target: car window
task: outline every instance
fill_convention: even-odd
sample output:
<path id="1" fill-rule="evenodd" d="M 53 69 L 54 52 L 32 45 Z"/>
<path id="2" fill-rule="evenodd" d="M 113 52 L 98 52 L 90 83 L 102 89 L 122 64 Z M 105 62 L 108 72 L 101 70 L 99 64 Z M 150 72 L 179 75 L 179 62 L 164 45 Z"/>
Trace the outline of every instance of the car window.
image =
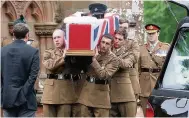
<path id="1" fill-rule="evenodd" d="M 185 28 L 180 31 L 178 37 L 179 39 L 177 41 L 176 45 L 175 45 L 172 53 L 166 70 L 164 76 L 162 84 L 163 88 L 179 89 L 183 90 L 181 89 L 189 90 L 189 30 Z"/>

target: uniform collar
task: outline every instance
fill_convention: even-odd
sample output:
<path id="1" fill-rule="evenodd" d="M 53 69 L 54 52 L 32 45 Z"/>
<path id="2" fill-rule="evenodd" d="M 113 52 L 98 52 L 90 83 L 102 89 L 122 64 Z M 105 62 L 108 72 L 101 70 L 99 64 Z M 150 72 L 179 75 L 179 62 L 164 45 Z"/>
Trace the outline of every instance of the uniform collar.
<path id="1" fill-rule="evenodd" d="M 56 48 L 55 50 L 55 54 L 59 55 L 60 56 L 64 54 L 59 50 L 61 49 Z"/>
<path id="2" fill-rule="evenodd" d="M 155 47 L 152 48 L 154 49 L 151 49 L 150 44 L 151 43 L 147 43 L 146 46 L 147 50 L 151 53 L 153 53 L 160 49 L 162 45 L 163 44 L 159 41 L 157 41 L 155 45 L 154 43 Z"/>
<path id="3" fill-rule="evenodd" d="M 157 41 L 153 44 L 149 43 L 151 48 L 154 49 L 157 45 L 159 41 Z"/>
<path id="4" fill-rule="evenodd" d="M 125 50 L 125 45 L 124 45 L 118 49 L 113 48 L 113 53 L 118 56 L 122 54 Z"/>
<path id="5" fill-rule="evenodd" d="M 104 61 L 113 53 L 110 51 L 108 52 L 103 55 L 99 54 L 96 59 L 100 62 L 100 61 Z"/>

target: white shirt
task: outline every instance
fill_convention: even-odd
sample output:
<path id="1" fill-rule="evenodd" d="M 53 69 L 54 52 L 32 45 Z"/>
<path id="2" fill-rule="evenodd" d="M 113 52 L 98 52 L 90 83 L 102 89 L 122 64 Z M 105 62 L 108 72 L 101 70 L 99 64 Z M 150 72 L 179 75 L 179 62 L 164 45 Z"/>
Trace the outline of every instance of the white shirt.
<path id="1" fill-rule="evenodd" d="M 150 43 L 150 49 L 153 50 L 155 48 L 159 41 L 158 41 L 153 44 Z"/>

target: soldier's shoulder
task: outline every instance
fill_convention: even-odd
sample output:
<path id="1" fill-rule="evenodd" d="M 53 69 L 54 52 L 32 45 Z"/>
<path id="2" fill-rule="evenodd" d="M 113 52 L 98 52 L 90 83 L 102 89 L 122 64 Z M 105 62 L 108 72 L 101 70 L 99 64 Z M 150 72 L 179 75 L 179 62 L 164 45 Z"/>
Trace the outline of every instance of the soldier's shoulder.
<path id="1" fill-rule="evenodd" d="M 138 43 L 138 44 L 140 48 L 147 47 L 149 45 L 147 43 L 141 44 L 143 43 Z"/>
<path id="2" fill-rule="evenodd" d="M 169 43 L 161 42 L 160 43 L 160 47 L 164 48 L 168 48 L 167 49 L 171 46 L 170 45 Z"/>
<path id="3" fill-rule="evenodd" d="M 171 46 L 170 45 L 169 43 L 163 43 L 163 45 L 167 46 Z"/>
<path id="4" fill-rule="evenodd" d="M 139 43 L 139 41 L 140 40 L 136 39 L 131 41 L 134 43 L 140 44 Z"/>
<path id="5" fill-rule="evenodd" d="M 54 51 L 54 49 L 50 49 L 52 48 L 45 50 L 43 56 L 44 54 L 44 58 L 47 59 L 51 57 L 51 55 Z"/>
<path id="6" fill-rule="evenodd" d="M 12 43 L 14 41 L 10 39 L 5 39 L 3 40 L 2 41 L 1 46 L 4 47 L 2 46 L 6 46 Z"/>
<path id="7" fill-rule="evenodd" d="M 138 41 L 133 39 L 129 39 L 128 42 L 128 44 L 133 45 L 137 44 L 138 46 Z"/>
<path id="8" fill-rule="evenodd" d="M 39 48 L 39 44 L 38 41 L 34 40 L 33 41 L 31 45 L 31 46 L 35 48 Z"/>

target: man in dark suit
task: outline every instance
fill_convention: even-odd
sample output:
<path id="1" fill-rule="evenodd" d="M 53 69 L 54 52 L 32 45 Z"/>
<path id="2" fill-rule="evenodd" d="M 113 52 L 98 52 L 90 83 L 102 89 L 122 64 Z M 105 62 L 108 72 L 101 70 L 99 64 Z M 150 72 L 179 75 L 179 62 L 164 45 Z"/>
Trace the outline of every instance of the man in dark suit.
<path id="1" fill-rule="evenodd" d="M 35 116 L 35 112 L 37 109 L 36 94 L 34 90 L 34 84 L 36 80 L 38 74 L 39 68 L 39 53 L 38 49 L 34 48 L 29 45 L 26 44 L 29 38 L 29 29 L 27 25 L 23 23 L 17 23 L 13 28 L 13 34 L 15 39 L 14 42 L 6 46 L 1 49 L 1 100 L 4 116 L 5 117 L 33 117 Z"/>

